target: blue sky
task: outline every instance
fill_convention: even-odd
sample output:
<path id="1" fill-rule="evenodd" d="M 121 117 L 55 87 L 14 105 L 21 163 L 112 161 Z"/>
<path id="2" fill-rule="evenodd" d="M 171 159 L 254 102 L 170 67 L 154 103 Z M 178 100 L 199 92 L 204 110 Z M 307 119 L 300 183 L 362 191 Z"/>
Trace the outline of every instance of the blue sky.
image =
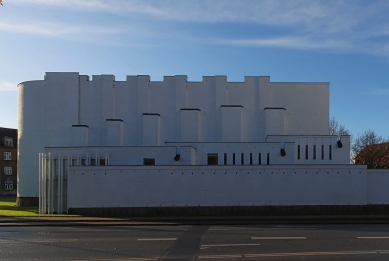
<path id="1" fill-rule="evenodd" d="M 75 71 L 85 75 L 104 74 L 114 74 L 117 80 L 124 80 L 127 75 L 147 74 L 154 80 L 161 80 L 164 75 L 188 75 L 189 81 L 201 81 L 202 75 L 227 75 L 229 81 L 243 81 L 244 76 L 262 75 L 271 76 L 271 81 L 331 82 L 330 113 L 355 135 L 369 129 L 385 137 L 389 136 L 388 104 L 389 90 L 389 1 L 377 0 L 366 1 L 350 0 L 322 1 L 308 0 L 230 1 L 226 0 L 192 1 L 181 1 L 59 0 L 4 0 L 0 13 L 0 127 L 17 128 L 17 83 L 25 81 L 42 79 L 47 71 Z"/>

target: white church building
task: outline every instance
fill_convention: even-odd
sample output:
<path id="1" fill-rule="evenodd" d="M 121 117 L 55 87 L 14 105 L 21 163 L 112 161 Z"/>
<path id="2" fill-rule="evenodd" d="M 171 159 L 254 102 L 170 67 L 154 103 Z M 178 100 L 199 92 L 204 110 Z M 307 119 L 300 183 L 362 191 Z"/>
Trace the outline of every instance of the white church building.
<path id="1" fill-rule="evenodd" d="M 189 82 L 186 76 L 167 76 L 161 81 L 151 81 L 149 75 L 127 76 L 126 81 L 116 81 L 113 75 L 95 75 L 91 78 L 71 72 L 50 72 L 41 80 L 19 83 L 19 124 L 18 201 L 21 206 L 39 203 L 41 213 L 63 212 L 96 215 L 145 215 L 159 213 L 163 215 L 176 214 L 225 214 L 232 209 L 254 214 L 268 206 L 364 206 L 389 203 L 389 198 L 380 191 L 369 191 L 369 186 L 382 186 L 381 172 L 367 171 L 366 166 L 350 166 L 350 136 L 329 136 L 329 82 L 271 82 L 268 76 L 246 76 L 243 82 L 228 82 L 226 76 L 205 76 L 201 82 Z"/>

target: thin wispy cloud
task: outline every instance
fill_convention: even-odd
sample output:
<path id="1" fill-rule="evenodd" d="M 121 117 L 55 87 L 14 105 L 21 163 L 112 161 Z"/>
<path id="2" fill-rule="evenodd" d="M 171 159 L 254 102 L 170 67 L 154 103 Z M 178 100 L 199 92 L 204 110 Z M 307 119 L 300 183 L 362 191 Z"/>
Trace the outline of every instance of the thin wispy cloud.
<path id="1" fill-rule="evenodd" d="M 389 89 L 378 89 L 374 91 L 373 90 L 372 94 L 377 95 L 389 95 Z"/>
<path id="2" fill-rule="evenodd" d="M 311 39 L 307 37 L 277 37 L 273 38 L 268 38 L 246 39 L 242 39 L 236 40 L 234 39 L 216 40 L 213 42 L 219 44 L 232 45 L 254 47 L 277 47 L 297 49 L 318 49 L 341 48 L 345 48 L 345 43 L 341 41 L 329 40 L 331 39 L 322 40 L 316 39 L 318 40 Z"/>
<path id="3" fill-rule="evenodd" d="M 81 1 L 73 0 L 13 0 L 8 3 L 26 6 L 40 5 L 73 9 L 78 9 L 84 12 L 93 11 L 98 11 L 108 13 L 138 15 L 142 16 L 147 15 L 155 18 L 187 22 L 202 22 L 206 23 L 225 22 L 232 22 L 266 24 L 287 26 L 291 26 L 297 24 L 322 30 L 333 31 L 344 30 L 356 26 L 365 24 L 367 20 L 385 18 L 389 7 L 389 3 L 382 1 L 371 2 L 367 6 L 364 1 L 351 0 L 336 0 L 316 1 L 306 0 L 288 1 L 284 0 L 240 1 L 227 0 L 223 1 L 213 0 L 203 0 L 195 1 L 183 0 L 155 1 L 145 0 L 141 1 L 137 0 L 130 1 L 114 0 L 85 0 Z"/>
<path id="4" fill-rule="evenodd" d="M 34 21 L 27 22 L 23 22 L 19 21 L 15 22 L 10 22 L 2 21 L 0 24 L 0 31 L 5 31 L 16 32 L 26 34 L 30 34 L 55 37 L 70 35 L 76 35 L 88 33 L 89 34 L 119 34 L 124 33 L 124 30 L 116 28 L 91 26 L 83 26 L 71 24 L 67 24 L 44 22 L 32 22 Z"/>
<path id="5" fill-rule="evenodd" d="M 324 49 L 351 52 L 356 52 L 388 56 L 386 43 L 389 39 L 389 1 L 372 1 L 367 4 L 362 0 L 322 0 L 317 1 L 305 0 L 288 1 L 284 0 L 243 0 L 239 1 L 227 0 L 201 0 L 197 1 L 183 0 L 156 1 L 146 0 L 125 1 L 121 0 L 85 0 L 81 1 L 73 0 L 13 0 L 6 3 L 22 6 L 42 6 L 55 9 L 79 11 L 83 13 L 94 12 L 107 13 L 119 16 L 125 20 L 124 27 L 129 19 L 143 25 L 143 22 L 170 21 L 181 23 L 236 24 L 240 26 L 247 24 L 273 29 L 275 36 L 257 35 L 253 34 L 249 37 L 234 35 L 226 39 L 205 39 L 205 43 L 209 40 L 214 43 L 242 46 L 261 47 L 274 47 L 296 49 Z M 25 27 L 9 24 L 0 30 L 11 30 L 23 33 L 34 33 L 46 36 L 62 37 L 81 33 L 85 31 L 97 35 L 115 34 L 120 35 L 128 34 L 127 30 L 115 29 L 115 25 L 110 25 L 98 27 L 83 25 L 59 24 L 51 24 L 48 20 L 49 26 L 43 26 L 31 24 Z M 133 37 L 142 37 L 144 32 L 155 37 L 164 37 L 150 28 L 133 33 Z M 185 33 L 189 36 L 190 32 L 170 32 L 171 36 L 178 35 L 177 41 L 185 41 Z M 377 42 L 377 37 L 383 41 Z M 203 39 L 201 35 L 196 36 Z M 127 28 L 132 27 L 127 24 Z"/>
<path id="6" fill-rule="evenodd" d="M 48 21 L 33 21 L 35 20 L 25 21 L 21 20 L 14 22 L 0 20 L 0 31 L 14 33 L 18 33 L 26 35 L 31 35 L 43 37 L 56 38 L 79 42 L 103 45 L 120 46 L 128 46 L 144 48 L 145 47 L 151 47 L 151 44 L 142 42 L 142 38 L 146 39 L 152 37 L 159 37 L 159 32 L 152 31 L 137 25 L 131 26 L 98 25 L 94 25 L 84 24 L 84 25 L 68 23 L 60 23 Z M 126 38 L 130 38 L 133 40 L 129 42 Z"/>
<path id="7" fill-rule="evenodd" d="M 17 84 L 11 82 L 3 81 L 4 82 L 0 82 L 0 92 L 7 91 L 17 91 Z"/>

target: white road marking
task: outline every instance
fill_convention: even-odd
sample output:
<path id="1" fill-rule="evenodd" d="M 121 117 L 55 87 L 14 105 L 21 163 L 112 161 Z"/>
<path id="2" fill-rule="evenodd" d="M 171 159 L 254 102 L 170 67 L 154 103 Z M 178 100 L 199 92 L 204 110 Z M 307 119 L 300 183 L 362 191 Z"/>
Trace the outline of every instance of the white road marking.
<path id="1" fill-rule="evenodd" d="M 79 240 L 77 239 L 67 239 L 55 240 L 51 240 L 43 239 L 41 240 L 37 239 L 39 240 L 23 241 L 23 243 L 54 243 L 71 242 L 76 242 Z"/>
<path id="2" fill-rule="evenodd" d="M 126 258 L 114 259 L 111 258 L 107 259 L 103 258 L 101 259 L 99 258 L 95 259 L 95 258 L 92 260 L 101 261 L 155 261 L 159 259 L 158 257 L 130 257 Z M 72 261 L 83 261 L 88 260 L 90 259 L 76 259 Z"/>
<path id="3" fill-rule="evenodd" d="M 137 241 L 173 241 L 177 240 L 177 238 L 138 238 Z"/>
<path id="4" fill-rule="evenodd" d="M 370 251 L 374 251 L 382 253 L 389 253 L 389 250 L 372 250 Z"/>
<path id="5" fill-rule="evenodd" d="M 380 252 L 374 250 L 375 251 L 345 251 L 323 252 L 307 252 L 285 253 L 278 253 L 256 254 L 252 254 L 230 255 L 209 255 L 199 256 L 198 259 L 215 259 L 236 258 L 245 258 L 272 257 L 281 257 L 302 256 L 311 256 L 332 255 L 356 255 L 375 254 L 379 254 Z M 381 252 L 382 253 L 389 254 L 389 252 Z"/>
<path id="6" fill-rule="evenodd" d="M 209 231 L 227 231 L 231 229 L 229 229 L 209 229 Z"/>
<path id="7" fill-rule="evenodd" d="M 159 258 L 157 257 L 155 258 L 133 258 L 123 259 L 125 260 L 121 259 L 118 259 L 118 261 L 125 261 L 123 260 L 132 261 L 150 261 L 159 260 Z M 109 260 L 112 261 L 112 259 L 107 259 L 107 261 Z"/>
<path id="8" fill-rule="evenodd" d="M 380 237 L 357 237 L 357 239 L 389 239 L 389 236 L 384 237 L 382 236 Z"/>
<path id="9" fill-rule="evenodd" d="M 0 243 L 3 244 L 26 244 L 45 243 L 63 243 L 76 242 L 79 240 L 77 239 L 65 239 L 55 240 L 43 239 L 25 240 L 27 239 L 19 240 L 6 240 L 0 239 Z"/>
<path id="10" fill-rule="evenodd" d="M 222 247 L 237 246 L 258 246 L 261 244 L 211 244 L 209 245 L 201 245 L 201 247 Z"/>
<path id="11" fill-rule="evenodd" d="M 91 229 L 89 230 L 74 230 L 71 232 L 76 233 L 80 233 L 97 232 L 106 232 L 109 230 L 99 229 Z M 116 230 L 111 230 L 108 232 L 132 232 L 137 230 L 123 229 L 114 229 Z M 61 231 L 59 232 L 49 232 L 52 233 L 61 233 Z"/>
<path id="12" fill-rule="evenodd" d="M 111 260 L 118 261 L 154 261 L 160 259 L 157 257 L 153 257 L 151 258 L 126 258 L 122 259 L 124 258 L 118 259 L 98 259 L 98 261 L 113 261 Z"/>
<path id="13" fill-rule="evenodd" d="M 275 229 L 290 229 L 305 230 L 316 230 L 319 228 L 309 227 L 298 227 L 294 228 L 272 228 Z"/>
<path id="14" fill-rule="evenodd" d="M 251 237 L 252 240 L 304 240 L 307 238 L 305 237 Z"/>
<path id="15" fill-rule="evenodd" d="M 208 255 L 204 256 L 199 256 L 198 259 L 218 259 L 235 258 L 239 258 L 243 256 L 241 255 Z"/>
<path id="16" fill-rule="evenodd" d="M 310 256 L 329 255 L 354 255 L 373 254 L 378 254 L 378 252 L 374 251 L 336 251 L 332 252 L 307 252 L 287 253 L 278 253 L 258 254 L 246 254 L 245 257 L 279 257 L 298 256 Z"/>
<path id="17" fill-rule="evenodd" d="M 276 228 L 285 228 L 300 229 L 316 229 L 321 226 L 298 226 L 282 225 L 277 225 Z"/>
<path id="18" fill-rule="evenodd" d="M 0 244 L 24 244 L 25 242 L 18 241 L 12 240 L 0 240 Z"/>

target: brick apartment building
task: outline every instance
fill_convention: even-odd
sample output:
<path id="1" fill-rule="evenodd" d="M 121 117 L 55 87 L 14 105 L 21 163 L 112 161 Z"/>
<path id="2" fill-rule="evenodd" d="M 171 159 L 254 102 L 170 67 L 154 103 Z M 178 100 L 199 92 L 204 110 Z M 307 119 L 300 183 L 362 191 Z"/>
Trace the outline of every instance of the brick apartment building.
<path id="1" fill-rule="evenodd" d="M 17 190 L 17 138 L 18 136 L 17 129 L 4 128 L 0 128 L 0 196 L 15 195 Z"/>

